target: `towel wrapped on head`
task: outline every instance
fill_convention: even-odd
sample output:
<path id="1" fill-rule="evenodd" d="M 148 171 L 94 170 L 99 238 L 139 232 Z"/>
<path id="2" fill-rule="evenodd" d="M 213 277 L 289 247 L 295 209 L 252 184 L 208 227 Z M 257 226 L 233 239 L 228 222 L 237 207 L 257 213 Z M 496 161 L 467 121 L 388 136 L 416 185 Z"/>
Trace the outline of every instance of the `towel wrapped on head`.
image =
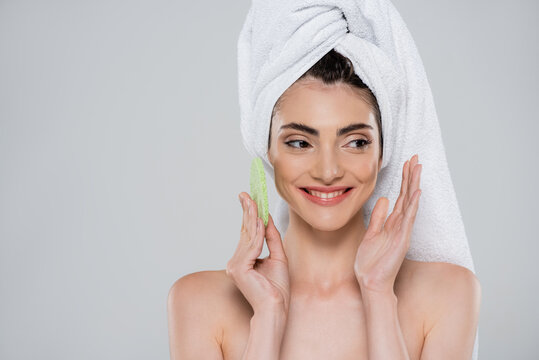
<path id="1" fill-rule="evenodd" d="M 414 154 L 418 154 L 422 165 L 421 184 L 422 194 L 411 236 L 410 246 L 406 258 L 418 261 L 455 263 L 476 273 L 448 166 L 432 94 L 420 56 L 412 37 L 402 18 L 389 0 L 253 0 L 238 39 L 238 75 L 242 141 L 250 155 L 260 157 L 268 174 L 274 181 L 274 171 L 267 157 L 271 115 L 278 99 L 285 91 L 320 59 L 332 49 L 351 60 L 356 73 L 375 95 L 381 113 L 383 141 L 383 160 L 374 192 L 364 206 L 365 224 L 368 225 L 376 201 L 381 197 L 389 198 L 389 209 L 393 208 L 400 191 L 403 163 Z M 279 196 L 271 214 L 281 235 L 286 232 L 289 216 L 287 203 Z M 478 333 L 475 342 L 473 360 L 477 359 Z"/>

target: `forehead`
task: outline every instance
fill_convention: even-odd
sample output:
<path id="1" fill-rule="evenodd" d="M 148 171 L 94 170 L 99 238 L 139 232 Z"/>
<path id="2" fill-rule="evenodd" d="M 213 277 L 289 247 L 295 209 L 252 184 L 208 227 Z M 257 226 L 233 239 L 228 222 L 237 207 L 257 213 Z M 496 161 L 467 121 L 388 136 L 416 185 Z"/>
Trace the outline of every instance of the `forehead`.
<path id="1" fill-rule="evenodd" d="M 341 83 L 327 85 L 318 80 L 300 80 L 291 86 L 283 95 L 279 107 L 277 121 L 278 127 L 293 122 L 299 122 L 308 125 L 321 131 L 332 130 L 345 126 L 352 123 L 362 122 L 371 125 L 373 129 L 377 129 L 376 119 L 371 106 L 364 98 L 360 90 L 347 84 Z"/>

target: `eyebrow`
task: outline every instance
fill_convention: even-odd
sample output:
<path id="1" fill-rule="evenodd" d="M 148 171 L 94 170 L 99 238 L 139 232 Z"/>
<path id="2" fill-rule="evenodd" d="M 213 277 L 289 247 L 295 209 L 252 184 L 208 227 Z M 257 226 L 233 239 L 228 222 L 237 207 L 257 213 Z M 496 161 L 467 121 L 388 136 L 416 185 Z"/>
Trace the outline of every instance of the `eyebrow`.
<path id="1" fill-rule="evenodd" d="M 319 137 L 319 132 L 318 130 L 304 124 L 292 122 L 284 125 L 280 127 L 280 130 L 286 129 L 288 128 L 293 129 L 307 133 Z M 363 123 L 354 123 L 342 128 L 336 130 L 336 136 L 341 136 L 354 130 L 367 128 L 373 130 L 373 127 L 367 124 Z"/>

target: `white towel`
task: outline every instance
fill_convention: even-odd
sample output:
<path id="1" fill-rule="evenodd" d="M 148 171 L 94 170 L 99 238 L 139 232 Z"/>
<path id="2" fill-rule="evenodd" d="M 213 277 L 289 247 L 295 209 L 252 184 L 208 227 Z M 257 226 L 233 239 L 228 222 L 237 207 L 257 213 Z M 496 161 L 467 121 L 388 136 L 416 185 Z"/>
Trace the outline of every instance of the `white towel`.
<path id="1" fill-rule="evenodd" d="M 432 94 L 420 56 L 408 28 L 390 0 L 253 0 L 238 39 L 238 72 L 241 119 L 241 133 L 244 145 L 249 153 L 262 159 L 266 171 L 274 181 L 274 171 L 267 157 L 267 147 L 271 114 L 276 101 L 287 88 L 330 50 L 334 49 L 351 60 L 357 74 L 376 96 L 381 111 L 383 140 L 383 163 L 374 192 L 364 207 L 366 227 L 376 202 L 381 196 L 389 198 L 389 214 L 400 192 L 403 163 L 417 152 L 422 167 L 421 184 L 422 194 L 412 233 L 410 246 L 406 258 L 417 261 L 448 262 L 463 266 L 476 273 L 449 171 Z M 289 219 L 287 203 L 279 195 L 272 215 L 281 234 L 285 234 Z M 478 335 L 477 331 L 472 360 L 477 360 Z"/>

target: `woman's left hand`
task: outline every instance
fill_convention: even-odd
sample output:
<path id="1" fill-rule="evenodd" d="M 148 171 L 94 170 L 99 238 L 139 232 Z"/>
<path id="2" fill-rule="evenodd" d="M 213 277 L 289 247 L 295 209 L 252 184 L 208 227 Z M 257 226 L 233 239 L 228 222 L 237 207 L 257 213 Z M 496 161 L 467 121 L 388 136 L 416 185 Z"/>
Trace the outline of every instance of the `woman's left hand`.
<path id="1" fill-rule="evenodd" d="M 410 237 L 417 210 L 421 191 L 419 187 L 422 164 L 418 164 L 418 155 L 416 154 L 404 163 L 400 194 L 394 206 L 394 210 L 385 222 L 389 204 L 389 200 L 385 197 L 379 198 L 373 210 L 368 228 L 358 248 L 354 265 L 354 272 L 362 290 L 369 292 L 394 293 L 394 283 L 410 244 Z"/>

